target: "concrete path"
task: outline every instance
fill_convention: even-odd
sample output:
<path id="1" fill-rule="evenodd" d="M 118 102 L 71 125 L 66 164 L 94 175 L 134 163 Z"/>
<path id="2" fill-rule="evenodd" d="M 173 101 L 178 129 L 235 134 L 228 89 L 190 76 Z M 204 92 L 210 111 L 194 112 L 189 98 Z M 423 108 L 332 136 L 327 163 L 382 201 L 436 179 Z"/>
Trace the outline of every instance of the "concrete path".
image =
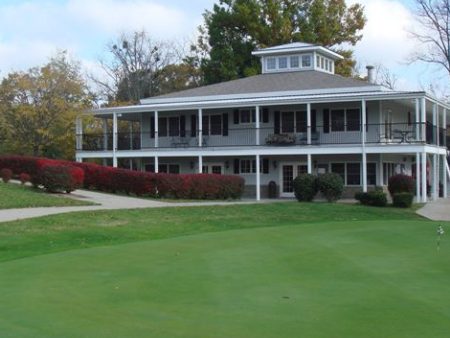
<path id="1" fill-rule="evenodd" d="M 60 198 L 72 198 L 92 202 L 99 205 L 87 206 L 63 207 L 20 208 L 22 209 L 8 209 L 0 210 L 0 222 L 10 221 L 57 214 L 80 211 L 111 210 L 124 209 L 147 208 L 175 207 L 186 206 L 232 205 L 237 204 L 271 203 L 275 200 L 266 200 L 259 202 L 252 200 L 224 201 L 175 202 L 166 202 L 109 194 L 102 193 L 83 190 L 77 190 L 68 197 L 63 196 Z"/>
<path id="2" fill-rule="evenodd" d="M 441 198 L 435 201 L 429 202 L 423 207 L 417 211 L 418 214 L 429 219 L 437 221 L 450 221 L 450 198 L 445 199 Z"/>

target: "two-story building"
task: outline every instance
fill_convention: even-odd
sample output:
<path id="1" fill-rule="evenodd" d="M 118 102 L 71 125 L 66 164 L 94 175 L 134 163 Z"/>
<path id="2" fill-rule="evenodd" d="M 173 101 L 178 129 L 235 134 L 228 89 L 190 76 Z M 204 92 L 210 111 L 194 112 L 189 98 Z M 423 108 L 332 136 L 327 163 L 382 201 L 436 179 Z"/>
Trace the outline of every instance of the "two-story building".
<path id="1" fill-rule="evenodd" d="M 438 198 L 440 189 L 445 197 L 450 173 L 447 162 L 446 135 L 447 118 L 449 106 L 424 92 L 393 91 L 373 83 L 373 74 L 369 67 L 368 81 L 346 78 L 335 74 L 335 63 L 341 56 L 321 46 L 302 43 L 294 43 L 258 50 L 253 53 L 261 58 L 262 74 L 258 75 L 141 100 L 139 105 L 94 110 L 88 114 L 103 120 L 103 132 L 99 134 L 83 133 L 82 118 L 77 119 L 77 160 L 101 159 L 115 166 L 126 159 L 133 169 L 158 172 L 230 174 L 244 176 L 246 183 L 246 196 L 267 197 L 269 182 L 275 182 L 280 197 L 293 197 L 293 179 L 300 173 L 322 174 L 328 172 L 338 173 L 344 180 L 348 198 L 357 190 L 367 190 L 374 186 L 386 186 L 390 176 L 396 173 L 404 173 L 416 177 L 416 193 L 418 201 L 427 201 L 427 189 L 433 198 Z M 123 123 L 130 126 L 124 132 Z"/>

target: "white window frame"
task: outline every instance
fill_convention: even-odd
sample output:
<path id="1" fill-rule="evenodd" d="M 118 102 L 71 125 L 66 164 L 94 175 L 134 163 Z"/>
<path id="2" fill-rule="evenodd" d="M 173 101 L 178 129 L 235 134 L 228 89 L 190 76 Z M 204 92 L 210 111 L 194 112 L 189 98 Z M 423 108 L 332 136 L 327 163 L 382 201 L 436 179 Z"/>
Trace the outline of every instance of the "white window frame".
<path id="1" fill-rule="evenodd" d="M 242 108 L 244 109 L 239 109 L 239 124 L 245 125 L 249 125 L 255 123 L 255 122 L 253 119 L 253 117 L 255 113 L 255 109 L 253 108 L 247 108 L 249 109 Z M 244 111 L 249 111 L 250 115 L 249 118 L 249 122 L 243 122 L 242 119 L 242 112 Z M 222 122 L 223 124 L 223 121 Z"/>
<path id="2" fill-rule="evenodd" d="M 283 70 L 285 70 L 290 68 L 289 60 L 287 56 L 281 56 L 277 58 L 278 62 L 278 69 Z M 282 59 L 284 63 L 285 60 L 285 65 L 283 68 L 281 65 Z"/>
<path id="3" fill-rule="evenodd" d="M 277 69 L 277 58 L 275 57 L 270 57 L 266 59 L 266 70 L 271 71 L 273 71 Z M 273 67 L 274 68 L 270 67 L 272 60 L 273 62 Z"/>
<path id="4" fill-rule="evenodd" d="M 330 109 L 329 120 L 330 132 L 361 132 L 361 124 L 362 120 L 361 115 L 361 109 L 358 107 L 353 107 L 355 108 L 349 107 L 345 107 L 347 108 L 338 108 Z M 360 129 L 358 130 L 347 130 L 348 121 L 347 118 L 347 111 L 349 110 L 357 110 L 359 111 L 360 123 Z M 333 130 L 332 117 L 333 110 L 334 111 L 339 111 L 341 110 L 345 111 L 344 112 L 344 130 Z"/>
<path id="5" fill-rule="evenodd" d="M 332 164 L 344 164 L 344 178 L 345 176 L 344 182 L 344 186 L 349 187 L 358 187 L 362 185 L 363 172 L 362 167 L 362 162 L 354 161 L 334 161 L 329 163 L 328 172 L 332 172 Z M 348 184 L 348 170 L 347 165 L 349 164 L 359 164 L 360 168 L 360 183 L 358 184 Z M 378 177 L 379 173 L 375 168 L 375 182 L 377 182 Z M 377 167 L 376 162 L 371 161 L 366 164 L 374 164 L 376 169 Z M 385 163 L 387 162 L 382 162 Z"/>

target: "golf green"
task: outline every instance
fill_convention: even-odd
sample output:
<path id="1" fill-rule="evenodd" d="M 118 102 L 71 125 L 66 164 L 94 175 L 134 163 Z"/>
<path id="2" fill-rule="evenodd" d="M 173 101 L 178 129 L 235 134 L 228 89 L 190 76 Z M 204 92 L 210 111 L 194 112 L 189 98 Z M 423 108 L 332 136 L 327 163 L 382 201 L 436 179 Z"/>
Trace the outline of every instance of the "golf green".
<path id="1" fill-rule="evenodd" d="M 2 338 L 11 337 L 219 337 L 385 337 L 448 337 L 450 330 L 450 243 L 443 241 L 439 251 L 436 246 L 436 223 L 418 220 L 370 221 L 334 222 L 235 230 L 67 251 L 7 261 L 0 264 L 0 334 Z"/>

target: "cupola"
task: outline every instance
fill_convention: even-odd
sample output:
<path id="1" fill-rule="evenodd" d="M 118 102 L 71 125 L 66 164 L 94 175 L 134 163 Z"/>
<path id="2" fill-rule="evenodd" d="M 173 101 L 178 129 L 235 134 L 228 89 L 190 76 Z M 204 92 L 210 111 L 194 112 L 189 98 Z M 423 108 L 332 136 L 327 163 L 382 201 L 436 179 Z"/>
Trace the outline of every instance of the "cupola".
<path id="1" fill-rule="evenodd" d="M 262 73 L 274 73 L 311 70 L 319 71 L 331 74 L 334 74 L 335 70 L 335 61 L 343 58 L 342 56 L 328 49 L 318 45 L 299 42 L 275 46 L 257 50 L 251 54 L 261 58 Z"/>

